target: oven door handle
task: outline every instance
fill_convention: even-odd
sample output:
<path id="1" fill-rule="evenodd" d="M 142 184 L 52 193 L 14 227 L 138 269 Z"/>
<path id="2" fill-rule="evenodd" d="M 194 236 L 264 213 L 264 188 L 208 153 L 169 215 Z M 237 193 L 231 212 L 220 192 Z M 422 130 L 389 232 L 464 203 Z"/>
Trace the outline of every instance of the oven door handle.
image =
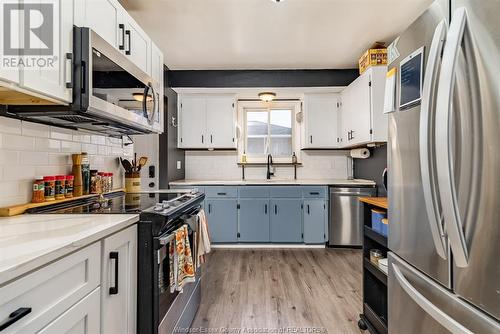
<path id="1" fill-rule="evenodd" d="M 157 238 L 159 239 L 158 240 L 160 245 L 166 245 L 170 243 L 175 237 L 175 232 L 173 233 L 166 233 Z"/>

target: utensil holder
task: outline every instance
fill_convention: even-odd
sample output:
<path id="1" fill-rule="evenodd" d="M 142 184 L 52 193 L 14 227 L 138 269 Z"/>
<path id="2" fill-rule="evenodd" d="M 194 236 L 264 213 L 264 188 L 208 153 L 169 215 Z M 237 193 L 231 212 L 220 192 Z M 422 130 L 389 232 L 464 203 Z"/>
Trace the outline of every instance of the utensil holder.
<path id="1" fill-rule="evenodd" d="M 136 172 L 131 172 L 133 173 L 125 173 L 125 190 L 127 193 L 131 193 L 140 192 L 141 190 L 141 184 L 140 173 Z"/>

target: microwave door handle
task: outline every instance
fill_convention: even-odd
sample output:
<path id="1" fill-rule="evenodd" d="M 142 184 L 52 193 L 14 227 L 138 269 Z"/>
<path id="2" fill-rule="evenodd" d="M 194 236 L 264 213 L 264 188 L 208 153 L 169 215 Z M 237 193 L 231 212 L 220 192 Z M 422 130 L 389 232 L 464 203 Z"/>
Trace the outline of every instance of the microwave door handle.
<path id="1" fill-rule="evenodd" d="M 455 264 L 459 267 L 466 267 L 468 264 L 468 250 L 461 217 L 458 209 L 457 192 L 453 181 L 454 177 L 453 159 L 451 149 L 451 132 L 450 130 L 451 108 L 455 79 L 455 73 L 458 62 L 458 58 L 459 52 L 467 24 L 467 13 L 464 7 L 460 7 L 454 12 L 447 37 L 447 42 L 444 48 L 439 83 L 436 106 L 436 152 L 440 152 L 436 156 L 438 181 L 440 193 L 442 209 L 446 225 L 446 229 L 454 257 Z"/>
<path id="2" fill-rule="evenodd" d="M 457 334 L 473 334 L 473 333 L 435 305 L 423 295 L 409 282 L 396 264 L 392 263 L 393 272 L 397 282 L 410 298 L 417 304 L 429 315 L 442 326 L 452 333 Z"/>
<path id="3" fill-rule="evenodd" d="M 430 226 L 432 236 L 436 251 L 441 258 L 447 260 L 446 241 L 441 217 L 437 203 L 438 191 L 435 178 L 431 178 L 431 171 L 434 167 L 434 156 L 435 158 L 433 129 L 435 129 L 433 103 L 438 81 L 438 70 L 443 47 L 446 39 L 447 26 L 444 19 L 436 27 L 430 48 L 427 65 L 425 71 L 420 115 L 419 144 L 421 171 L 424 199 Z"/>
<path id="4" fill-rule="evenodd" d="M 158 103 L 156 93 L 154 89 L 152 84 L 150 83 L 149 85 L 151 89 L 151 94 L 153 101 L 153 105 L 152 112 L 151 116 L 149 120 L 150 125 L 152 125 L 154 124 L 155 116 L 156 116 Z"/>

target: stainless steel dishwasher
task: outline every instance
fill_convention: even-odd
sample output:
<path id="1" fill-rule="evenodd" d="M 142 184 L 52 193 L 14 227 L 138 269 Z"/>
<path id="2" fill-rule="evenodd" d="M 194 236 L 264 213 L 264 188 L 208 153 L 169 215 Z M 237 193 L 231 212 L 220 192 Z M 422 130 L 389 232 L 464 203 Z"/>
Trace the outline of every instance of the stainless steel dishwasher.
<path id="1" fill-rule="evenodd" d="M 329 201 L 330 205 L 329 232 L 329 246 L 361 246 L 363 238 L 363 205 L 359 202 L 358 197 L 365 196 L 371 197 L 376 195 L 376 188 L 372 187 L 358 187 L 354 188 L 340 187 L 330 187 Z"/>

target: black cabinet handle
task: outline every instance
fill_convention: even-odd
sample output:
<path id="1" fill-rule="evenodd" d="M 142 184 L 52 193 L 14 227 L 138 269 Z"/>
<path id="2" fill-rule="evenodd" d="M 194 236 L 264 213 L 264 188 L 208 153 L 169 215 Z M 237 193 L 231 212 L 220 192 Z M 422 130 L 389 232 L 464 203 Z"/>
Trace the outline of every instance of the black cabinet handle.
<path id="1" fill-rule="evenodd" d="M 115 279 L 114 286 L 110 286 L 109 290 L 109 294 L 111 295 L 115 295 L 118 294 L 119 271 L 119 253 L 114 251 L 115 252 L 110 252 L 109 256 L 110 260 L 115 260 Z"/>
<path id="2" fill-rule="evenodd" d="M 121 41 L 121 45 L 119 45 L 119 49 L 122 50 L 124 50 L 125 46 L 125 29 L 124 24 L 119 24 L 119 29 L 121 32 L 121 37 L 122 37 Z"/>
<path id="3" fill-rule="evenodd" d="M 213 135 L 210 135 L 210 142 L 213 143 Z"/>
<path id="4" fill-rule="evenodd" d="M 0 323 L 0 331 L 2 331 L 8 327 L 21 319 L 30 313 L 31 313 L 32 309 L 31 307 L 21 307 L 9 314 L 8 318 L 7 318 Z"/>
<path id="5" fill-rule="evenodd" d="M 275 203 L 274 210 L 275 208 L 274 212 L 275 210 L 275 215 L 277 215 L 277 206 Z"/>
<path id="6" fill-rule="evenodd" d="M 208 204 L 208 212 L 210 215 L 211 211 L 211 204 Z"/>
<path id="7" fill-rule="evenodd" d="M 201 140 L 203 144 L 204 142 L 204 135 L 201 135 Z"/>
<path id="8" fill-rule="evenodd" d="M 131 54 L 131 34 L 130 30 L 126 30 L 125 33 L 127 35 L 128 39 L 128 50 L 125 51 L 126 56 Z"/>
<path id="9" fill-rule="evenodd" d="M 312 145 L 313 141 L 313 137 L 314 136 L 310 135 L 310 142 Z"/>
<path id="10" fill-rule="evenodd" d="M 308 203 L 307 208 L 307 213 L 310 214 L 310 206 Z"/>
<path id="11" fill-rule="evenodd" d="M 319 195 L 319 192 L 310 192 L 310 195 Z"/>
<path id="12" fill-rule="evenodd" d="M 265 205 L 265 214 L 267 215 L 268 210 L 268 206 L 266 203 Z"/>
<path id="13" fill-rule="evenodd" d="M 219 196 L 225 196 L 228 194 L 224 192 L 220 192 L 216 194 Z"/>

